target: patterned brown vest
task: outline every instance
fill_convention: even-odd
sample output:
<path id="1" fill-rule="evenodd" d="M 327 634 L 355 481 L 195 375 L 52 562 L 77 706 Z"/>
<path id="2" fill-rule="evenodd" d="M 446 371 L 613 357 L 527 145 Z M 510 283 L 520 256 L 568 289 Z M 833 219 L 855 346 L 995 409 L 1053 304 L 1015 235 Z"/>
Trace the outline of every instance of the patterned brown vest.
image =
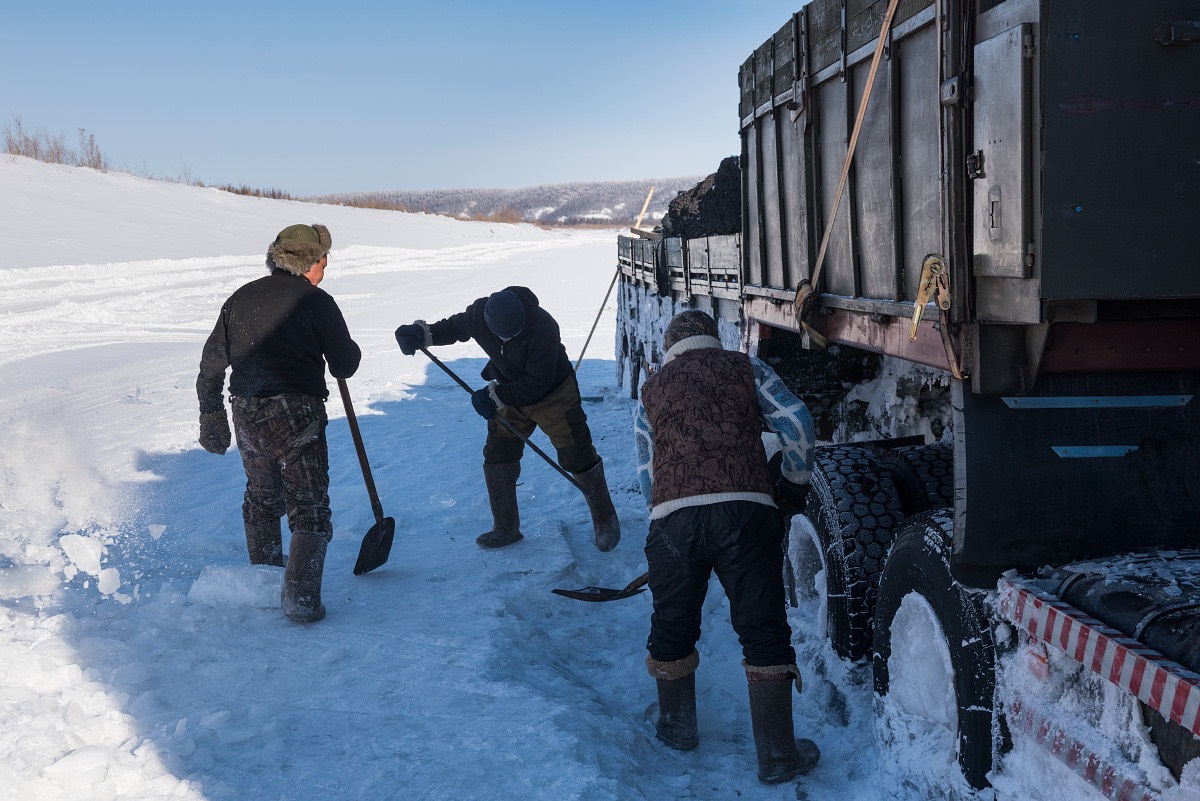
<path id="1" fill-rule="evenodd" d="M 657 505 L 693 496 L 735 492 L 772 494 L 762 437 L 762 429 L 754 377 L 748 356 L 742 353 L 709 348 L 685 351 L 667 363 L 644 383 L 640 394 L 654 435 L 652 504 Z"/>

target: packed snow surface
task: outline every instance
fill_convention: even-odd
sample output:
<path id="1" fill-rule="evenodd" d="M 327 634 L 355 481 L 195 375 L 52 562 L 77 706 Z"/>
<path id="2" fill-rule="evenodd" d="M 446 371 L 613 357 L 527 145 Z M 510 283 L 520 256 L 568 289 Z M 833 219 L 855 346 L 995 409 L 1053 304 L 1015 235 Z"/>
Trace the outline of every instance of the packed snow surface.
<path id="1" fill-rule="evenodd" d="M 571 360 L 577 359 L 615 266 L 614 233 L 561 231 L 271 200 L 4 157 L 0 164 L 0 436 L 6 447 L 0 466 L 0 800 L 502 799 L 930 799 L 967 794 L 950 756 L 930 753 L 922 739 L 885 745 L 877 732 L 868 666 L 839 662 L 820 637 L 815 598 L 790 613 L 806 687 L 795 703 L 798 734 L 816 739 L 825 756 L 815 772 L 794 787 L 758 784 L 740 653 L 719 583 L 708 594 L 698 682 L 701 747 L 687 754 L 661 747 L 643 719 L 655 687 L 642 665 L 651 604 L 648 594 L 609 604 L 578 603 L 549 593 L 553 587 L 622 586 L 644 570 L 645 510 L 636 488 L 629 393 L 616 389 L 611 303 L 579 370 L 585 404 L 625 534 L 609 555 L 595 551 L 585 503 L 575 489 L 530 452 L 525 455 L 519 493 L 524 541 L 497 552 L 482 551 L 473 539 L 491 523 L 480 467 L 484 428 L 461 388 L 422 356 L 402 357 L 391 334 L 400 323 L 438 319 L 507 284 L 528 284 L 559 321 Z M 365 356 L 350 388 L 384 511 L 398 521 L 388 564 L 361 578 L 350 571 L 373 517 L 337 391 L 328 401 L 334 535 L 325 569 L 326 620 L 308 627 L 289 623 L 278 610 L 279 569 L 247 566 L 240 512 L 244 476 L 236 450 L 218 458 L 197 447 L 196 375 L 201 346 L 228 294 L 263 273 L 263 253 L 278 229 L 298 221 L 328 224 L 335 242 L 323 287 L 337 299 Z M 448 366 L 475 386 L 485 358 L 469 343 L 437 350 Z M 1053 788 L 1056 801 L 1093 795 L 1037 765 L 1025 780 Z"/>

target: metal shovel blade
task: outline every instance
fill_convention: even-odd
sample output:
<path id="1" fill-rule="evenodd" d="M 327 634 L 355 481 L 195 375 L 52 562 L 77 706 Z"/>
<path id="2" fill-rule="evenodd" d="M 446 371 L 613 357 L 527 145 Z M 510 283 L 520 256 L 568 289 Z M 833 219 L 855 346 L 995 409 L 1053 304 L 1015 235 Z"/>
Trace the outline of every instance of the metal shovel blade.
<path id="1" fill-rule="evenodd" d="M 577 600 L 591 602 L 604 602 L 618 600 L 629 597 L 645 591 L 645 588 L 639 588 L 631 591 L 619 589 L 589 586 L 578 590 L 553 589 L 552 593 Z"/>
<path id="2" fill-rule="evenodd" d="M 387 562 L 393 542 L 395 530 L 395 522 L 393 518 L 387 517 L 376 523 L 367 533 L 364 537 L 357 560 L 353 569 L 353 575 L 362 575 L 379 567 Z"/>
<path id="3" fill-rule="evenodd" d="M 591 602 L 603 602 L 619 600 L 630 597 L 645 591 L 648 580 L 648 573 L 640 576 L 621 589 L 590 586 L 577 590 L 553 589 L 552 593 L 576 600 Z"/>

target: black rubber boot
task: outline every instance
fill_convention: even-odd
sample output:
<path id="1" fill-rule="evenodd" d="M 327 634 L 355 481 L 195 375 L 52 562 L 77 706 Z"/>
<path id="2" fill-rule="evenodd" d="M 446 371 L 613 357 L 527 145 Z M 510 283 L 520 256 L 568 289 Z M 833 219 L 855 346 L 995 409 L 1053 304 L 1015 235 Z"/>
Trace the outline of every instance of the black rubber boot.
<path id="1" fill-rule="evenodd" d="M 516 485 L 520 472 L 520 462 L 496 464 L 484 464 L 483 468 L 493 519 L 493 528 L 477 537 L 476 541 L 479 546 L 486 549 L 500 548 L 514 543 L 524 538 L 519 529 L 519 513 L 516 495 Z"/>
<path id="2" fill-rule="evenodd" d="M 699 654 L 694 651 L 690 655 L 681 659 L 669 661 L 659 661 L 648 655 L 646 661 L 647 671 L 656 680 L 658 695 L 657 710 L 653 704 L 647 711 L 648 717 L 655 725 L 657 738 L 670 747 L 679 750 L 692 750 L 699 744 L 696 711 L 695 672 L 699 663 Z"/>
<path id="3" fill-rule="evenodd" d="M 621 535 L 619 521 L 608 490 L 602 460 L 588 470 L 573 474 L 581 486 L 592 517 L 595 546 L 602 552 L 609 552 L 617 546 Z"/>
<path id="4" fill-rule="evenodd" d="M 671 748 L 685 751 L 695 749 L 699 744 L 696 711 L 695 674 L 693 673 L 681 678 L 673 680 L 656 679 L 658 694 L 658 710 L 654 720 L 657 738 Z"/>
<path id="5" fill-rule="evenodd" d="M 324 561 L 328 542 L 323 536 L 301 533 L 293 533 L 290 542 L 289 552 L 281 596 L 281 605 L 286 616 L 293 621 L 305 623 L 318 621 L 325 617 L 326 611 L 321 601 L 321 588 Z"/>
<path id="6" fill-rule="evenodd" d="M 747 666 L 747 672 L 751 717 L 757 755 L 759 780 L 766 784 L 777 784 L 810 772 L 819 761 L 820 752 L 814 741 L 795 738 L 792 711 L 792 672 L 766 672 L 773 669 L 757 669 Z"/>
<path id="7" fill-rule="evenodd" d="M 276 518 L 272 520 L 265 520 L 245 521 L 245 533 L 249 560 L 252 565 L 268 565 L 281 567 L 285 565 L 283 557 L 281 520 Z"/>

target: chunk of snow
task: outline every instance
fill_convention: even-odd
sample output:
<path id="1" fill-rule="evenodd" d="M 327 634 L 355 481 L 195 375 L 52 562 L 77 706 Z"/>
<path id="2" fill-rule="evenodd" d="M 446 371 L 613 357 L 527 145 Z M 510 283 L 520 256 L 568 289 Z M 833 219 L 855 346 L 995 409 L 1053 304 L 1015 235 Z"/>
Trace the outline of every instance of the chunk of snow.
<path id="1" fill-rule="evenodd" d="M 117 591 L 121 585 L 120 572 L 115 568 L 104 568 L 99 572 L 98 589 L 102 594 L 109 595 Z"/>
<path id="2" fill-rule="evenodd" d="M 39 565 L 18 565 L 0 568 L 0 600 L 13 600 L 21 598 L 51 594 L 58 588 L 59 582 L 55 575 L 46 567 Z"/>
<path id="3" fill-rule="evenodd" d="M 88 746 L 70 752 L 42 770 L 43 776 L 65 785 L 79 787 L 92 785 L 104 780 L 108 771 L 111 750 L 100 746 Z"/>
<path id="4" fill-rule="evenodd" d="M 98 576 L 101 570 L 101 560 L 104 550 L 103 544 L 98 541 L 79 534 L 68 534 L 59 538 L 59 544 L 67 557 L 78 570 L 93 576 Z"/>
<path id="5" fill-rule="evenodd" d="M 224 606 L 248 608 L 274 608 L 279 606 L 283 574 L 283 568 L 261 565 L 244 566 L 206 566 L 193 584 L 188 594 L 188 601 L 213 606 Z"/>

